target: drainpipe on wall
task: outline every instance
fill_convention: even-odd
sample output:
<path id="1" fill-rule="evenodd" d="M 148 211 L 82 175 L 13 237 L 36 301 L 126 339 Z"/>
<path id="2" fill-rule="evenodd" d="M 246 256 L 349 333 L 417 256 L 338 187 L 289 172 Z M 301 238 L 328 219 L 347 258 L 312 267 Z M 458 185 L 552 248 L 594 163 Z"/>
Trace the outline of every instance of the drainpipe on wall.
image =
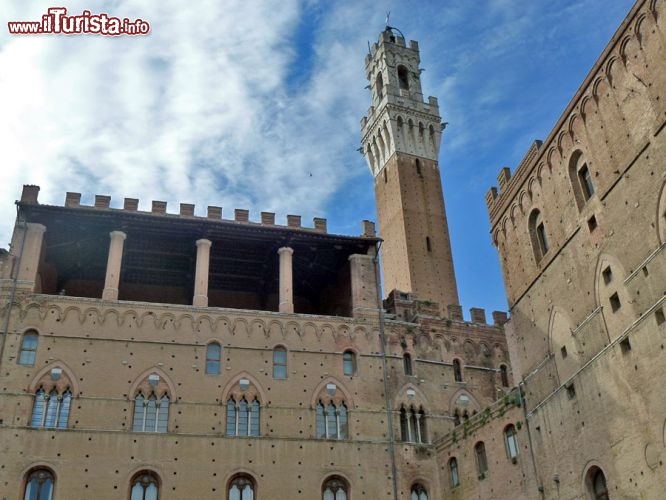
<path id="1" fill-rule="evenodd" d="M 388 378 L 388 372 L 386 352 L 385 317 L 383 306 L 380 281 L 379 258 L 378 259 L 381 240 L 377 246 L 377 250 L 373 260 L 375 267 L 375 279 L 377 302 L 379 329 L 379 336 L 381 353 L 383 376 L 383 380 L 388 431 L 389 445 L 389 453 L 391 464 L 391 470 L 393 494 L 394 500 L 398 500 L 397 471 L 395 452 L 395 440 L 391 399 L 389 394 L 390 386 Z"/>
<path id="2" fill-rule="evenodd" d="M 7 336 L 9 335 L 9 326 L 11 313 L 14 303 L 17 288 L 18 276 L 25 244 L 27 232 L 27 223 L 24 219 L 23 223 L 24 227 L 20 253 L 12 266 L 13 279 L 12 288 L 9 301 L 6 312 L 6 315 L 2 331 L 2 335 L 0 339 L 0 368 L 2 364 Z M 19 208 L 17 205 L 17 214 L 15 227 L 18 227 L 20 222 L 19 213 Z"/>

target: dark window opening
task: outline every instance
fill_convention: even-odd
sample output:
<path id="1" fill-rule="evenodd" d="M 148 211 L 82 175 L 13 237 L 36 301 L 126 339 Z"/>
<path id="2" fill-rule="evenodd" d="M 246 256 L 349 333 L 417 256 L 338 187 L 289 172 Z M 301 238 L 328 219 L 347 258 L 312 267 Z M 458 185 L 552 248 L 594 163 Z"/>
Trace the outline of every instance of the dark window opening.
<path id="1" fill-rule="evenodd" d="M 572 383 L 571 383 L 566 386 L 566 388 L 567 394 L 569 398 L 569 399 L 573 399 L 576 397 L 576 393 L 574 384 Z"/>
<path id="2" fill-rule="evenodd" d="M 587 222 L 588 228 L 590 232 L 594 231 L 598 226 L 596 218 L 593 214 L 588 220 Z"/>
<path id="3" fill-rule="evenodd" d="M 432 251 L 430 238 L 428 237 L 426 237 L 426 247 L 428 252 L 430 252 Z"/>
<path id="4" fill-rule="evenodd" d="M 666 320 L 665 314 L 664 313 L 663 308 L 662 308 L 655 310 L 655 317 L 657 324 L 658 325 L 659 325 L 663 324 Z"/>
<path id="5" fill-rule="evenodd" d="M 509 387 L 509 382 L 507 366 L 505 365 L 501 365 L 500 368 L 500 375 L 502 387 Z"/>
<path id="6" fill-rule="evenodd" d="M 380 100 L 381 99 L 383 95 L 383 78 L 381 73 L 380 72 L 377 76 L 376 81 L 376 88 L 377 96 Z"/>
<path id="7" fill-rule="evenodd" d="M 386 168 L 384 168 L 383 173 L 384 182 L 387 183 L 387 172 Z"/>
<path id="8" fill-rule="evenodd" d="M 563 359 L 567 358 L 568 354 L 566 347 L 567 346 L 562 346 L 560 350 L 561 351 L 561 355 Z"/>
<path id="9" fill-rule="evenodd" d="M 628 337 L 626 337 L 620 341 L 621 353 L 625 354 L 631 350 L 631 346 L 630 341 Z"/>
<path id="10" fill-rule="evenodd" d="M 611 306 L 612 312 L 615 312 L 620 309 L 621 305 L 621 303 L 619 297 L 617 293 L 614 293 L 614 294 L 610 296 L 609 301 Z"/>
<path id="11" fill-rule="evenodd" d="M 409 376 L 413 375 L 413 371 L 411 355 L 409 353 L 405 353 L 403 357 L 404 373 Z"/>
<path id="12" fill-rule="evenodd" d="M 608 266 L 602 271 L 602 275 L 604 282 L 604 284 L 608 285 L 613 279 L 613 276 L 612 271 L 610 266 Z"/>
<path id="13" fill-rule="evenodd" d="M 475 446 L 475 452 L 477 463 L 478 471 L 480 478 L 484 477 L 486 472 L 488 471 L 487 457 L 486 456 L 485 446 L 483 442 L 478 442 Z"/>
<path id="14" fill-rule="evenodd" d="M 587 164 L 583 164 L 583 165 L 578 171 L 578 178 L 581 185 L 582 190 L 585 200 L 588 200 L 595 192 L 590 173 Z"/>
<path id="15" fill-rule="evenodd" d="M 453 360 L 454 380 L 457 382 L 462 382 L 462 373 L 460 360 L 456 359 Z"/>
<path id="16" fill-rule="evenodd" d="M 422 174 L 420 160 L 417 158 L 415 161 L 416 171 L 418 175 L 422 177 Z"/>
<path id="17" fill-rule="evenodd" d="M 408 71 L 406 67 L 401 65 L 397 69 L 398 73 L 399 87 L 401 89 L 408 90 L 409 88 L 409 82 Z"/>

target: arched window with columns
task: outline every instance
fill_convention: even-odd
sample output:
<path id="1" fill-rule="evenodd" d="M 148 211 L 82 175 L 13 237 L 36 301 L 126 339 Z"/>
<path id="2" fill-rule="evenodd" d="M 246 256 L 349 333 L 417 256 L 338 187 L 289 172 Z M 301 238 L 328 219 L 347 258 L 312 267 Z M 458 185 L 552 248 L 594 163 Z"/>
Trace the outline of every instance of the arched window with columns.
<path id="1" fill-rule="evenodd" d="M 55 483 L 55 477 L 52 471 L 45 468 L 34 468 L 27 474 L 25 482 L 23 500 L 52 500 Z"/>
<path id="2" fill-rule="evenodd" d="M 420 483 L 415 483 L 411 488 L 410 500 L 428 500 L 428 493 L 426 488 Z"/>
<path id="3" fill-rule="evenodd" d="M 254 479 L 250 476 L 246 474 L 240 474 L 233 477 L 229 483 L 228 490 L 227 500 L 255 500 L 255 491 L 256 487 Z"/>
<path id="4" fill-rule="evenodd" d="M 147 432 L 164 433 L 168 431 L 169 412 L 173 396 L 171 393 L 170 388 L 163 376 L 156 372 L 152 372 L 145 376 L 137 386 L 134 392 L 134 408 L 132 426 L 132 431 L 137 432 Z"/>
<path id="5" fill-rule="evenodd" d="M 338 476 L 332 476 L 323 483 L 322 490 L 322 500 L 347 500 L 349 497 L 349 486 L 346 480 Z"/>
<path id="6" fill-rule="evenodd" d="M 151 471 L 141 471 L 133 477 L 131 483 L 130 496 L 130 500 L 158 500 L 159 498 L 160 481 L 156 474 Z"/>
<path id="7" fill-rule="evenodd" d="M 402 441 L 404 442 L 419 443 L 427 443 L 426 418 L 425 411 L 421 408 L 416 408 L 413 406 L 406 407 L 403 405 L 400 410 L 400 422 Z"/>

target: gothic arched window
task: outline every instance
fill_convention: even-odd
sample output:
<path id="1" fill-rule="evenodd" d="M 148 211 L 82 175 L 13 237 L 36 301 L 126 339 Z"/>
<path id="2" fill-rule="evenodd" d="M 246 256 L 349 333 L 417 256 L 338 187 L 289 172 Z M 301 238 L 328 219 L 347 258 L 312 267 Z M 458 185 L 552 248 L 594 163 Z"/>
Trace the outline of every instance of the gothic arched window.
<path id="1" fill-rule="evenodd" d="M 426 488 L 420 483 L 416 483 L 411 487 L 411 491 L 410 500 L 428 500 L 428 496 Z"/>
<path id="2" fill-rule="evenodd" d="M 609 494 L 606 479 L 604 473 L 599 467 L 593 466 L 588 472 L 586 481 L 588 489 L 589 497 L 593 500 L 609 500 Z"/>
<path id="3" fill-rule="evenodd" d="M 256 396 L 249 404 L 244 396 L 238 402 L 231 396 L 227 402 L 227 417 L 226 434 L 229 436 L 260 436 L 260 410 L 261 406 Z"/>
<path id="4" fill-rule="evenodd" d="M 130 496 L 130 500 L 157 500 L 159 497 L 159 481 L 153 472 L 146 471 L 142 471 L 135 476 L 131 484 Z"/>
<path id="5" fill-rule="evenodd" d="M 233 478 L 229 484 L 227 500 L 254 500 L 255 484 L 254 480 L 249 475 L 240 475 Z"/>
<path id="6" fill-rule="evenodd" d="M 316 437 L 322 439 L 348 439 L 348 413 L 346 405 L 343 402 L 337 405 L 331 401 L 326 404 L 319 400 L 315 408 L 316 418 Z"/>
<path id="7" fill-rule="evenodd" d="M 381 99 L 383 96 L 383 78 L 381 72 L 377 74 L 376 81 L 376 91 L 378 99 Z"/>
<path id="8" fill-rule="evenodd" d="M 26 479 L 24 496 L 24 500 L 52 500 L 55 481 L 53 473 L 46 469 L 40 468 L 30 472 Z"/>
<path id="9" fill-rule="evenodd" d="M 48 393 L 41 387 L 36 391 L 31 418 L 31 426 L 37 428 L 55 428 L 62 429 L 67 428 L 70 411 L 72 394 L 68 388 L 61 395 L 55 387 Z"/>
<path id="10" fill-rule="evenodd" d="M 347 500 L 349 495 L 349 487 L 346 481 L 340 477 L 334 476 L 325 481 L 322 488 L 322 500 Z"/>
<path id="11" fill-rule="evenodd" d="M 418 410 L 411 406 L 408 409 L 403 406 L 400 411 L 400 421 L 402 441 L 416 443 L 427 443 L 426 422 L 425 412 L 422 408 Z"/>
<path id="12" fill-rule="evenodd" d="M 147 398 L 140 392 L 136 396 L 134 402 L 134 413 L 132 430 L 136 432 L 157 432 L 162 433 L 167 432 L 170 401 L 169 396 L 165 393 L 158 399 L 154 392 L 150 394 Z"/>

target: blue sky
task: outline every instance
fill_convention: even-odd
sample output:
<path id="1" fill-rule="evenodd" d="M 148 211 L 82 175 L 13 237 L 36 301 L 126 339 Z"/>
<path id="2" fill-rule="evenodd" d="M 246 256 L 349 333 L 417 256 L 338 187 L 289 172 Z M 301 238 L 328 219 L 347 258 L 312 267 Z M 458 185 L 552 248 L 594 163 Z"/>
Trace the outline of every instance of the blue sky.
<path id="1" fill-rule="evenodd" d="M 360 235 L 362 219 L 376 220 L 372 179 L 364 159 L 356 150 L 360 144 L 359 122 L 371 102 L 363 67 L 368 42 L 373 43 L 384 26 L 386 12 L 391 10 L 391 24 L 420 43 L 423 93 L 438 97 L 443 121 L 450 122 L 443 136 L 440 163 L 461 301 L 465 310 L 475 306 L 501 310 L 507 309 L 497 255 L 491 244 L 484 196 L 502 166 L 516 166 L 534 139 L 545 138 L 633 3 L 628 0 L 501 0 L 397 2 L 360 0 L 202 1 L 74 1 L 63 3 L 70 13 L 91 12 L 145 20 L 152 26 L 149 36 L 107 37 L 88 35 L 11 36 L 7 31 L 7 21 L 38 20 L 53 4 L 41 1 L 3 1 L 0 28 L 0 134 L 4 159 L 0 174 L 0 243 L 8 243 L 15 215 L 13 203 L 25 182 L 41 185 L 40 202 L 62 205 L 66 191 L 82 192 L 82 203 L 91 203 L 95 194 L 111 194 L 113 207 L 121 207 L 124 196 L 140 198 L 140 209 L 149 211 L 151 199 L 168 201 L 168 212 L 177 213 L 179 202 L 196 203 L 196 214 L 204 216 L 207 205 L 223 205 L 224 217 L 233 217 L 233 208 L 249 208 L 254 221 L 262 210 L 276 212 L 278 223 L 285 223 L 287 214 L 302 214 L 306 225 L 315 216 L 328 217 L 329 232 Z"/>

